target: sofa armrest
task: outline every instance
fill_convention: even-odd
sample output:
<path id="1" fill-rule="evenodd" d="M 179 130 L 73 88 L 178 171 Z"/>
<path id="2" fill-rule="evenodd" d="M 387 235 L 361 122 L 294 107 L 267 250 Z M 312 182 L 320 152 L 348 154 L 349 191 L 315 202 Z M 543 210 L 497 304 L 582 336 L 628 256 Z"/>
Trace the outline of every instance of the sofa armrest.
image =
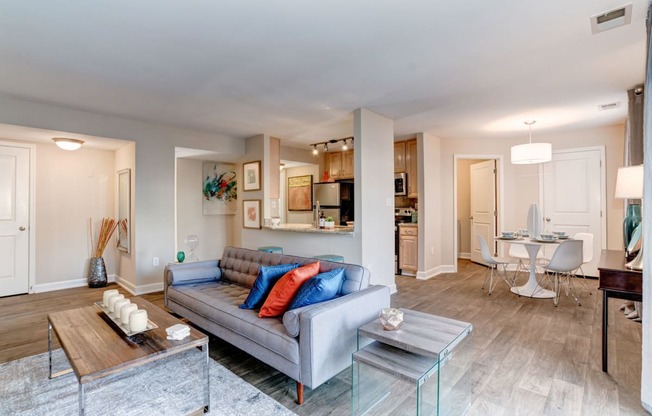
<path id="1" fill-rule="evenodd" d="M 164 270 L 164 302 L 167 307 L 167 295 L 168 287 L 171 286 L 186 284 L 192 284 L 219 280 L 221 277 L 221 271 L 219 267 L 219 260 L 210 260 L 204 261 L 187 263 L 171 264 L 167 265 Z"/>
<path id="2" fill-rule="evenodd" d="M 357 350 L 357 329 L 379 317 L 381 309 L 390 306 L 390 291 L 388 286 L 371 286 L 360 291 L 308 308 L 299 314 L 300 330 L 299 336 L 301 363 L 301 382 L 310 388 L 315 388 L 320 385 L 351 365 L 351 354 Z"/>

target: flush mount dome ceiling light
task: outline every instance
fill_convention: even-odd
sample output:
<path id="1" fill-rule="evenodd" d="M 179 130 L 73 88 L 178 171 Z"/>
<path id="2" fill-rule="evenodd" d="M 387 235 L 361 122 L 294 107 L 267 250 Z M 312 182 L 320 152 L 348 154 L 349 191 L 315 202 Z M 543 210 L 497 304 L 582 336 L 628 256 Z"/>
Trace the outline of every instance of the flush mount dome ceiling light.
<path id="1" fill-rule="evenodd" d="M 529 143 L 521 145 L 513 146 L 511 148 L 511 164 L 533 164 L 549 162 L 552 158 L 552 149 L 550 143 L 532 143 L 532 138 L 531 129 L 535 121 L 527 121 L 523 123 L 528 125 L 529 133 Z"/>
<path id="2" fill-rule="evenodd" d="M 83 140 L 68 138 L 54 138 L 52 139 L 59 148 L 69 151 L 73 151 L 79 149 L 84 142 Z"/>

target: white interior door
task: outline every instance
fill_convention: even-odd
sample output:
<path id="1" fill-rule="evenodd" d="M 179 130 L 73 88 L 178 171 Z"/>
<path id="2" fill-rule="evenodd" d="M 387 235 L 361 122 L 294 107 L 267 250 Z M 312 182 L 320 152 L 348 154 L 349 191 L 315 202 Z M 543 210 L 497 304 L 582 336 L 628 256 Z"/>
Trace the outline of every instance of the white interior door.
<path id="1" fill-rule="evenodd" d="M 543 196 L 543 228 L 552 231 L 565 231 L 571 236 L 579 232 L 590 233 L 594 235 L 593 249 L 593 261 L 582 268 L 587 275 L 598 276 L 597 266 L 602 248 L 605 244 L 606 219 L 602 213 L 604 206 L 604 175 L 601 149 L 570 149 L 554 152 L 552 161 L 543 165 L 542 186 Z M 546 246 L 544 253 L 547 257 L 551 256 L 554 248 Z"/>
<path id="2" fill-rule="evenodd" d="M 483 264 L 480 246 L 476 235 L 480 235 L 484 237 L 493 255 L 496 251 L 494 237 L 496 234 L 496 176 L 495 159 L 482 162 L 477 163 L 470 165 L 471 217 L 471 260 Z"/>
<path id="3" fill-rule="evenodd" d="M 29 286 L 28 264 L 29 254 L 29 149 L 4 146 L 0 146 L 0 297 L 28 292 Z"/>

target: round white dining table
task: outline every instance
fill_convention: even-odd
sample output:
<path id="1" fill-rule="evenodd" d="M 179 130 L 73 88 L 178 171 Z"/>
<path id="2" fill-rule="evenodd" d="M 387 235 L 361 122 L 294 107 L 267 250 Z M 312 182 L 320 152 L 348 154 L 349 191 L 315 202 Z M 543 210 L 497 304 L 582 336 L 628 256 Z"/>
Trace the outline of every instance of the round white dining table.
<path id="1" fill-rule="evenodd" d="M 512 287 L 510 291 L 520 296 L 535 298 L 549 299 L 554 297 L 554 292 L 540 286 L 536 277 L 536 257 L 542 245 L 558 245 L 562 241 L 556 240 L 548 242 L 543 242 L 535 239 L 527 238 L 505 239 L 501 237 L 496 237 L 495 240 L 512 244 L 520 244 L 524 245 L 529 255 L 530 271 L 529 278 L 525 285 Z"/>

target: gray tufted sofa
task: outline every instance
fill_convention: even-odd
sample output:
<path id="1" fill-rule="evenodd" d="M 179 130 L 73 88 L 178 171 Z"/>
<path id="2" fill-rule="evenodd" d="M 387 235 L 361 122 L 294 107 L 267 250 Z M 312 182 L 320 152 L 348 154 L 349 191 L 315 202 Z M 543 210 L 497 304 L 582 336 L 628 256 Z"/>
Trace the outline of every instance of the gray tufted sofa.
<path id="1" fill-rule="evenodd" d="M 289 311 L 282 318 L 258 318 L 258 311 L 241 309 L 239 305 L 243 303 L 258 274 L 259 266 L 292 263 L 308 264 L 317 260 L 313 259 L 232 247 L 225 247 L 221 260 L 216 260 L 170 265 L 165 268 L 165 305 L 172 311 L 186 318 L 203 329 L 241 349 L 287 375 L 297 382 L 297 400 L 300 405 L 303 401 L 303 385 L 314 389 L 346 368 L 351 364 L 351 354 L 357 349 L 357 328 L 377 318 L 381 309 L 390 306 L 390 292 L 387 286 L 369 286 L 370 271 L 360 265 L 320 261 L 320 272 L 345 267 L 345 280 L 341 290 L 342 296 L 332 300 Z"/>

